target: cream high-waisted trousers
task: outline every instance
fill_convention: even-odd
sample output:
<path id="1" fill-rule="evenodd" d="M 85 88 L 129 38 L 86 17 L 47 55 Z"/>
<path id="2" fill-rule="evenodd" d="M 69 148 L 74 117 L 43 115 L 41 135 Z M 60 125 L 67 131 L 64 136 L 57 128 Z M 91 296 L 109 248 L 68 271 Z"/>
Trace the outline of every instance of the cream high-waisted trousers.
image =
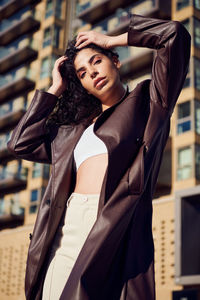
<path id="1" fill-rule="evenodd" d="M 56 234 L 53 244 L 49 262 L 47 272 L 45 278 L 43 289 L 43 293 L 42 300 L 59 300 L 59 299 L 76 260 L 81 249 L 92 227 L 96 220 L 97 216 L 98 205 L 99 199 L 99 194 L 86 194 L 72 193 L 67 202 L 67 209 L 62 222 Z"/>

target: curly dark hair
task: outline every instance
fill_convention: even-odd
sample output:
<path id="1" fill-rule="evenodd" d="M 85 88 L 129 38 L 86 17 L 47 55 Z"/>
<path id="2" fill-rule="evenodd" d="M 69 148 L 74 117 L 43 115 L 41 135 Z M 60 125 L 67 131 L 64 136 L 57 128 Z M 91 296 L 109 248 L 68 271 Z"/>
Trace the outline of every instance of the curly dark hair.
<path id="1" fill-rule="evenodd" d="M 47 122 L 47 128 L 49 124 L 65 125 L 71 124 L 69 125 L 77 124 L 84 121 L 89 122 L 98 115 L 102 112 L 102 108 L 101 101 L 93 95 L 87 93 L 86 89 L 82 85 L 76 74 L 74 63 L 75 58 L 78 52 L 86 48 L 91 48 L 105 55 L 111 59 L 114 57 L 119 57 L 118 53 L 117 53 L 112 49 L 105 49 L 98 46 L 92 43 L 78 50 L 75 46 L 76 41 L 76 37 L 69 42 L 66 50 L 64 54 L 69 58 L 64 62 L 60 68 L 60 72 L 63 78 L 67 78 L 67 88 L 58 100 L 54 110 L 49 116 Z"/>

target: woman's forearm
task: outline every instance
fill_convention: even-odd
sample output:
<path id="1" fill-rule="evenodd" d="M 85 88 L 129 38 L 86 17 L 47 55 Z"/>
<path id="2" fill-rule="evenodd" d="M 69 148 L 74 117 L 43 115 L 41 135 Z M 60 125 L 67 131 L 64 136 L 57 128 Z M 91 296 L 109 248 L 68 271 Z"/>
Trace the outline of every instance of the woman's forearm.
<path id="1" fill-rule="evenodd" d="M 111 49 L 113 47 L 123 46 L 127 46 L 128 44 L 128 32 L 127 32 L 125 33 L 124 33 L 120 35 L 109 37 L 111 38 L 110 41 L 110 45 Z"/>

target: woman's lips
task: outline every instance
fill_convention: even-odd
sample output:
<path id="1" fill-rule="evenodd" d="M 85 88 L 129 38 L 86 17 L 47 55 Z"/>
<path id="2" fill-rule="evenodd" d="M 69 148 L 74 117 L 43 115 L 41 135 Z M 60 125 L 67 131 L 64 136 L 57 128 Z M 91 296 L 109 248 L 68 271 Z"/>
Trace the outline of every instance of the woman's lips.
<path id="1" fill-rule="evenodd" d="M 99 81 L 98 82 L 95 86 L 97 89 L 100 88 L 107 83 L 106 78 L 103 78 Z"/>

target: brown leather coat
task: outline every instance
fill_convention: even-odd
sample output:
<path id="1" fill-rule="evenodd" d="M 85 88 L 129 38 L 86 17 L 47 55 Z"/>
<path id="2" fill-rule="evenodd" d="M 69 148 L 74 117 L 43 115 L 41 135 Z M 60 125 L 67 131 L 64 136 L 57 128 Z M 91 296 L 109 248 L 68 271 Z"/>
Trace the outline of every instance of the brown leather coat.
<path id="1" fill-rule="evenodd" d="M 171 116 L 186 76 L 190 53 L 190 35 L 179 22 L 148 18 L 132 14 L 128 31 L 128 44 L 132 46 L 149 47 L 157 50 L 152 70 L 152 79 L 141 82 L 136 88 L 117 103 L 106 110 L 98 117 L 94 127 L 94 132 L 107 145 L 109 157 L 108 165 L 103 182 L 100 197 L 97 219 L 83 247 L 62 293 L 60 300 L 155 300 L 154 271 L 154 248 L 152 234 L 152 199 L 164 148 L 169 134 Z M 40 300 L 48 254 L 53 238 L 66 206 L 66 201 L 75 186 L 76 174 L 74 166 L 73 150 L 86 126 L 83 122 L 79 125 L 54 127 L 48 136 L 44 129 L 46 119 L 55 106 L 57 99 L 54 95 L 37 90 L 27 112 L 16 127 L 8 144 L 10 151 L 19 158 L 32 161 L 52 164 L 52 170 L 48 186 L 40 205 L 28 254 L 26 274 L 26 299 L 31 300 Z"/>

